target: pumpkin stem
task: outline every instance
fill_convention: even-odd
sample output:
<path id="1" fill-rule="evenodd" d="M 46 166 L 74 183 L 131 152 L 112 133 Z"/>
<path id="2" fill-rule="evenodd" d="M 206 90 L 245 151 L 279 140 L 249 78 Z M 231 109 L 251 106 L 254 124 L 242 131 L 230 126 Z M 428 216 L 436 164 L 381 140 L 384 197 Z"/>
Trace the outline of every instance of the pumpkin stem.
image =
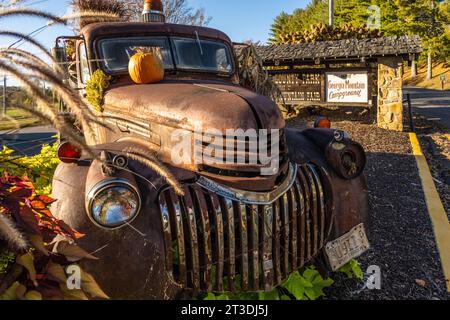
<path id="1" fill-rule="evenodd" d="M 146 46 L 141 46 L 137 47 L 134 47 L 131 49 L 137 53 L 142 53 L 146 54 L 151 53 L 149 54 L 154 54 L 160 58 L 162 61 L 162 56 L 161 49 L 160 47 Z"/>

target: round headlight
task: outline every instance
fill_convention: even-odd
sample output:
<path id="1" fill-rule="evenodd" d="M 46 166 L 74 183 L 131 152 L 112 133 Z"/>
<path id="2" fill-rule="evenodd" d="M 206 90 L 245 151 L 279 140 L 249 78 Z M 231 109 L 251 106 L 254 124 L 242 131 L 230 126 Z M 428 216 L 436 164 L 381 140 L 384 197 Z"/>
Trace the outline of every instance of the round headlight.
<path id="1" fill-rule="evenodd" d="M 141 203 L 139 192 L 130 182 L 124 179 L 109 179 L 100 182 L 92 188 L 87 197 L 86 205 L 89 218 L 97 225 L 104 228 L 113 229 L 119 228 L 133 221 L 137 216 L 139 212 Z"/>

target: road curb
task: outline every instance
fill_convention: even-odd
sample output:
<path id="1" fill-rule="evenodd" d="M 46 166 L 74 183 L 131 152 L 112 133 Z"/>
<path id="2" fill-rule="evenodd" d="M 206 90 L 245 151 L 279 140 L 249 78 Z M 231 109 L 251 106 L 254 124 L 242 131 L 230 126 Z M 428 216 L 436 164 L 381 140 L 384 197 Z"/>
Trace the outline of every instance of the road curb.
<path id="1" fill-rule="evenodd" d="M 422 151 L 417 135 L 414 133 L 409 133 L 410 140 L 413 154 L 415 157 L 420 177 L 429 214 L 432 223 L 436 241 L 446 282 L 447 292 L 450 292 L 450 224 L 445 210 L 438 193 L 426 159 Z"/>

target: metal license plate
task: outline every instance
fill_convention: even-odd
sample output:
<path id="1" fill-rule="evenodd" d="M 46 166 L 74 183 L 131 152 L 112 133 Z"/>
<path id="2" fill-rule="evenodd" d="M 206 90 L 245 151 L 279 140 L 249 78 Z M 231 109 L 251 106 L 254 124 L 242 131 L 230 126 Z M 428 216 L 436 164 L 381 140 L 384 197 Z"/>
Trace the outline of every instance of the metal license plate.
<path id="1" fill-rule="evenodd" d="M 351 231 L 337 239 L 333 241 L 327 243 L 325 247 L 325 251 L 328 258 L 329 263 L 333 271 L 337 270 L 348 262 L 352 259 L 357 257 L 369 249 L 370 246 L 366 234 L 364 227 L 364 224 L 360 224 L 352 229 Z"/>

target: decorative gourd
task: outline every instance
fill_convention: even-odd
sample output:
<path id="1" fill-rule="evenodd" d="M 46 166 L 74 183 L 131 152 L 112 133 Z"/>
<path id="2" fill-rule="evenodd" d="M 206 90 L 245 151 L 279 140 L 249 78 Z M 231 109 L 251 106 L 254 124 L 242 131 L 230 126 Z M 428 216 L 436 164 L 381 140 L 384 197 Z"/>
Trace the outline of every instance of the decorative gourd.
<path id="1" fill-rule="evenodd" d="M 129 74 L 131 78 L 135 83 L 140 84 L 144 84 L 155 83 L 163 80 L 164 76 L 164 67 L 162 59 L 160 54 L 156 48 L 138 48 L 136 54 L 132 56 L 129 62 Z"/>

